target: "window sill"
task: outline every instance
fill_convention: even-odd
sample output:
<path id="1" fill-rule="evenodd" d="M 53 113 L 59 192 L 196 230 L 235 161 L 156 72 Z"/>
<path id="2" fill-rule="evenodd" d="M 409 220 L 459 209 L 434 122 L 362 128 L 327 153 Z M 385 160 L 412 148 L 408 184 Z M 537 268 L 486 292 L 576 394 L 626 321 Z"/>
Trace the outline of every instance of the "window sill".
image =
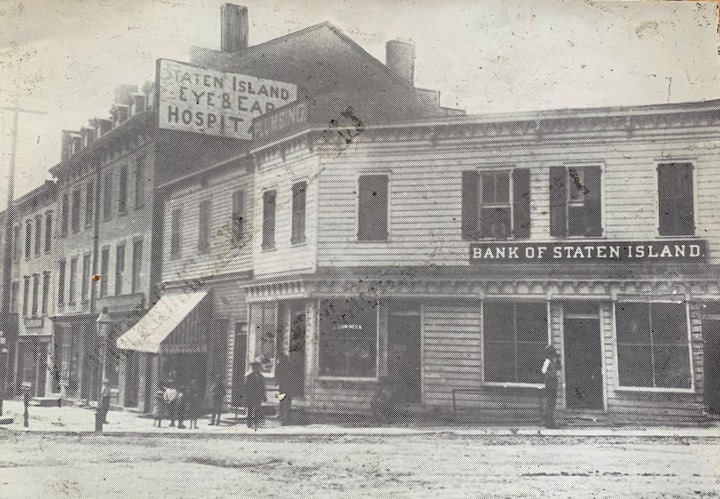
<path id="1" fill-rule="evenodd" d="M 511 382 L 485 382 L 480 386 L 484 387 L 495 388 L 518 389 L 524 389 L 531 388 L 540 389 L 544 388 L 544 384 L 540 383 L 527 383 L 517 382 L 519 383 Z"/>
<path id="2" fill-rule="evenodd" d="M 658 393 L 669 393 L 690 394 L 694 394 L 696 393 L 694 388 L 672 388 L 650 387 L 632 387 L 618 386 L 614 388 L 614 391 L 619 392 L 632 392 L 639 393 L 637 392 Z"/>
<path id="3" fill-rule="evenodd" d="M 355 377 L 333 376 L 318 376 L 317 381 L 323 381 L 336 382 L 336 381 L 366 383 L 371 382 L 378 382 L 378 377 Z"/>
<path id="4" fill-rule="evenodd" d="M 142 209 L 146 206 L 145 203 L 143 203 L 138 205 L 136 204 L 134 208 L 136 210 L 138 210 Z"/>
<path id="5" fill-rule="evenodd" d="M 355 243 L 362 244 L 370 244 L 387 243 L 392 242 L 390 238 L 386 238 L 388 239 L 372 239 L 374 240 L 366 239 L 357 239 L 356 238 Z"/>
<path id="6" fill-rule="evenodd" d="M 671 235 L 657 234 L 656 238 L 659 239 L 663 240 L 682 239 L 700 239 L 701 236 L 696 234 L 675 235 Z"/>
<path id="7" fill-rule="evenodd" d="M 122 217 L 127 215 L 127 210 L 122 210 L 124 211 L 118 211 L 117 215 L 118 217 Z"/>

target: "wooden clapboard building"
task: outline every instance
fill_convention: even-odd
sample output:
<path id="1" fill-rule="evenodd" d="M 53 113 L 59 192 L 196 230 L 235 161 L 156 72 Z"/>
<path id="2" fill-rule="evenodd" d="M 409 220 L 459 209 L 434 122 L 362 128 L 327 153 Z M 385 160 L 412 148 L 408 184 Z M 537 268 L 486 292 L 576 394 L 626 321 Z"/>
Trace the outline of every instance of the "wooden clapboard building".
<path id="1" fill-rule="evenodd" d="M 537 417 L 543 348 L 550 342 L 559 352 L 562 363 L 559 408 L 568 415 L 603 420 L 664 420 L 700 418 L 707 409 L 718 410 L 718 352 L 720 328 L 720 221 L 716 207 L 719 182 L 720 101 L 694 103 L 454 117 L 382 124 L 351 122 L 330 134 L 326 126 L 315 125 L 300 103 L 276 111 L 283 119 L 267 115 L 255 120 L 256 139 L 251 150 L 255 168 L 254 195 L 253 280 L 247 288 L 250 316 L 247 357 L 264 361 L 268 376 L 280 350 L 296 361 L 304 390 L 297 404 L 321 412 L 366 412 L 380 378 L 387 377 L 399 399 L 410 411 L 448 413 L 455 399 L 458 409 L 494 419 Z"/>

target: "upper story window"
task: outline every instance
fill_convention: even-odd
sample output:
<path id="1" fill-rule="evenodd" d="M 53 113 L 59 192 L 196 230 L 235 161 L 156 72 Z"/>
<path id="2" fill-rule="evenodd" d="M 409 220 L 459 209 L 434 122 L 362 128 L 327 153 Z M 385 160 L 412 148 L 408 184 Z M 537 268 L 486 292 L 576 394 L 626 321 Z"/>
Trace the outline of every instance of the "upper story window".
<path id="1" fill-rule="evenodd" d="M 35 256 L 39 256 L 41 252 L 42 246 L 42 228 L 43 222 L 42 215 L 37 215 L 35 218 L 35 231 L 34 252 Z"/>
<path id="2" fill-rule="evenodd" d="M 263 193 L 263 205 L 262 244 L 262 249 L 271 249 L 275 247 L 276 194 L 276 190 L 270 190 Z"/>
<path id="3" fill-rule="evenodd" d="M 10 297 L 10 313 L 17 313 L 18 309 L 19 282 L 14 280 L 11 284 Z"/>
<path id="4" fill-rule="evenodd" d="M 182 213 L 180 208 L 172 209 L 171 218 L 171 229 L 170 252 L 171 258 L 176 258 L 180 256 L 181 248 L 181 215 Z"/>
<path id="5" fill-rule="evenodd" d="M 464 240 L 475 240 L 483 238 L 503 239 L 510 237 L 524 238 L 530 236 L 530 177 L 528 169 L 516 169 L 512 170 L 484 171 L 464 171 L 462 175 L 462 235 Z"/>
<path id="6" fill-rule="evenodd" d="M 118 213 L 122 214 L 126 213 L 127 209 L 128 191 L 128 164 L 123 164 L 120 169 L 118 196 Z"/>
<path id="7" fill-rule="evenodd" d="M 73 306 L 76 302 L 76 294 L 77 276 L 78 258 L 73 256 L 70 263 L 69 292 L 68 303 Z"/>
<path id="8" fill-rule="evenodd" d="M 103 297 L 107 296 L 108 292 L 109 269 L 110 249 L 109 247 L 104 247 L 101 251 L 101 258 L 100 285 L 99 296 Z"/>
<path id="9" fill-rule="evenodd" d="M 122 295 L 123 291 L 123 280 L 125 264 L 125 243 L 121 243 L 116 247 L 115 286 L 115 296 Z"/>
<path id="10" fill-rule="evenodd" d="M 245 190 L 238 190 L 233 193 L 232 198 L 232 221 L 231 219 L 232 228 L 231 241 L 233 245 L 237 246 L 241 242 L 244 235 L 245 215 Z"/>
<path id="11" fill-rule="evenodd" d="M 50 286 L 50 272 L 46 270 L 43 274 L 43 292 L 42 297 L 41 312 L 43 316 L 47 316 L 48 312 L 48 306 Z"/>
<path id="12" fill-rule="evenodd" d="M 615 307 L 619 384 L 626 387 L 672 388 L 691 388 L 690 343 L 686 303 L 617 303 Z"/>
<path id="13" fill-rule="evenodd" d="M 88 254 L 83 255 L 83 261 L 81 283 L 81 303 L 87 303 L 89 300 L 89 292 L 91 280 L 91 253 L 86 253 Z"/>
<path id="14" fill-rule="evenodd" d="M 69 219 L 69 199 L 68 194 L 63 194 L 62 201 L 61 224 L 61 237 L 66 237 L 68 233 Z"/>
<path id="15" fill-rule="evenodd" d="M 108 220 L 112 217 L 112 172 L 110 169 L 105 175 L 103 183 L 103 219 Z"/>
<path id="16" fill-rule="evenodd" d="M 39 294 L 40 278 L 39 274 L 33 274 L 32 301 L 32 316 L 36 318 L 38 314 L 39 302 Z"/>
<path id="17" fill-rule="evenodd" d="M 358 241 L 386 241 L 389 236 L 388 232 L 389 194 L 388 189 L 389 175 L 360 175 L 358 186 Z"/>
<path id="18" fill-rule="evenodd" d="M 131 283 L 131 292 L 134 293 L 139 292 L 141 284 L 143 253 L 143 239 L 138 239 L 133 242 L 132 270 Z"/>
<path id="19" fill-rule="evenodd" d="M 30 286 L 30 276 L 24 276 L 23 302 L 22 309 L 22 315 L 26 318 L 29 314 L 29 308 Z"/>
<path id="20" fill-rule="evenodd" d="M 66 269 L 66 260 L 59 260 L 58 279 L 58 304 L 62 306 L 65 302 L 65 291 Z"/>
<path id="21" fill-rule="evenodd" d="M 93 183 L 89 182 L 86 187 L 85 215 L 85 227 L 89 227 L 92 226 L 93 219 L 94 199 L 94 192 Z"/>
<path id="22" fill-rule="evenodd" d="M 52 239 L 53 217 L 53 213 L 54 212 L 50 211 L 46 213 L 45 224 L 45 242 L 44 249 L 45 253 L 50 252 L 52 245 Z"/>
<path id="23" fill-rule="evenodd" d="M 135 208 L 138 209 L 143 207 L 145 202 L 146 182 L 148 182 L 147 175 L 146 160 L 145 155 L 141 157 L 137 158 L 135 166 Z"/>
<path id="24" fill-rule="evenodd" d="M 20 225 L 16 225 L 13 230 L 13 260 L 18 261 L 20 257 L 21 252 L 20 231 L 21 233 Z"/>
<path id="25" fill-rule="evenodd" d="M 579 236 L 596 237 L 602 235 L 602 203 L 601 182 L 602 170 L 600 166 L 585 166 L 581 167 L 550 167 L 550 235 L 556 237 Z"/>
<path id="26" fill-rule="evenodd" d="M 24 255 L 26 259 L 30 258 L 32 245 L 32 223 L 31 219 L 26 221 L 25 236 L 25 248 Z"/>
<path id="27" fill-rule="evenodd" d="M 199 203 L 198 248 L 199 252 L 206 252 L 210 250 L 210 200 L 204 200 Z"/>
<path id="28" fill-rule="evenodd" d="M 306 210 L 306 198 L 307 182 L 303 181 L 294 184 L 292 188 L 292 216 L 291 239 L 292 244 L 297 244 L 305 242 Z"/>
<path id="29" fill-rule="evenodd" d="M 73 233 L 79 232 L 80 226 L 80 213 L 81 195 L 80 190 L 74 190 L 72 194 L 72 199 L 71 222 L 71 229 Z"/>
<path id="30" fill-rule="evenodd" d="M 658 178 L 659 235 L 695 235 L 693 179 L 693 165 L 689 163 L 670 163 L 657 166 Z"/>
<path id="31" fill-rule="evenodd" d="M 489 382 L 530 383 L 542 383 L 541 368 L 544 359 L 543 350 L 548 341 L 547 303 L 515 303 L 484 301 L 483 307 L 484 380 Z"/>

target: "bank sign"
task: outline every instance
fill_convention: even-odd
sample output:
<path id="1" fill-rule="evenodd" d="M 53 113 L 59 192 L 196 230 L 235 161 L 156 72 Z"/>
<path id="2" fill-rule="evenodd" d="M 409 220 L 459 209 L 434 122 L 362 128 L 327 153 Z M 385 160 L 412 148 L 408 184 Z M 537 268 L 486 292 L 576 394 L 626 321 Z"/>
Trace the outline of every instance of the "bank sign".
<path id="1" fill-rule="evenodd" d="M 662 240 L 664 241 L 600 242 L 514 243 L 475 243 L 470 245 L 470 264 L 551 263 L 571 263 L 575 264 L 594 263 L 630 263 L 701 262 L 706 260 L 707 245 L 705 240 Z"/>
<path id="2" fill-rule="evenodd" d="M 238 74 L 221 72 L 165 59 L 159 59 L 157 63 L 156 84 L 158 91 L 158 124 L 160 128 L 210 135 L 250 140 L 252 120 L 256 117 L 295 101 L 297 97 L 297 86 L 293 84 Z"/>

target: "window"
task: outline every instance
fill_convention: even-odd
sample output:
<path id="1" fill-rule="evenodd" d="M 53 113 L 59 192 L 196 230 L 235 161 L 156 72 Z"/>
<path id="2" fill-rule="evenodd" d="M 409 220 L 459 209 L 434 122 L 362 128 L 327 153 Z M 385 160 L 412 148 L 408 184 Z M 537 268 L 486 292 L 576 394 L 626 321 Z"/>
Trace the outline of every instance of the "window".
<path id="1" fill-rule="evenodd" d="M 89 299 L 89 291 L 91 280 L 91 255 L 92 254 L 88 253 L 83 256 L 82 278 L 81 285 L 81 303 L 86 303 Z"/>
<path id="2" fill-rule="evenodd" d="M 276 191 L 273 190 L 263 192 L 263 223 L 262 227 L 263 231 L 262 236 L 262 249 L 271 249 L 275 247 L 275 227 L 276 205 Z"/>
<path id="3" fill-rule="evenodd" d="M 74 190 L 72 194 L 72 199 L 71 222 L 71 229 L 73 233 L 79 232 L 80 226 L 80 213 L 81 195 L 80 190 Z"/>
<path id="4" fill-rule="evenodd" d="M 358 240 L 365 241 L 384 241 L 388 239 L 388 187 L 389 179 L 388 175 L 363 175 L 359 177 L 358 222 Z"/>
<path id="5" fill-rule="evenodd" d="M 19 281 L 14 281 L 11 283 L 10 310 L 11 313 L 17 313 L 18 309 Z"/>
<path id="6" fill-rule="evenodd" d="M 85 227 L 91 227 L 93 220 L 94 198 L 94 192 L 93 183 L 89 182 L 86 187 L 85 215 Z"/>
<path id="7" fill-rule="evenodd" d="M 176 209 L 172 210 L 171 217 L 171 230 L 170 253 L 171 258 L 177 258 L 180 256 L 181 246 L 181 208 Z"/>
<path id="8" fill-rule="evenodd" d="M 53 217 L 53 213 L 54 212 L 50 211 L 46 213 L 45 224 L 45 244 L 44 249 L 46 253 L 51 251 L 52 245 L 52 233 Z"/>
<path id="9" fill-rule="evenodd" d="M 107 296 L 108 292 L 109 269 L 109 265 L 110 247 L 104 247 L 101 251 L 101 260 L 100 283 L 100 287 L 99 296 L 103 297 Z"/>
<path id="10" fill-rule="evenodd" d="M 202 200 L 199 205 L 198 250 L 201 252 L 205 252 L 209 251 L 210 247 L 210 200 Z"/>
<path id="11" fill-rule="evenodd" d="M 29 307 L 30 285 L 30 277 L 25 275 L 24 279 L 23 302 L 23 306 L 22 313 L 24 317 L 28 316 Z"/>
<path id="12" fill-rule="evenodd" d="M 42 246 L 42 226 L 43 224 L 42 215 L 37 215 L 35 218 L 35 233 L 34 250 L 35 256 L 39 256 L 41 252 Z"/>
<path id="13" fill-rule="evenodd" d="M 61 237 L 66 237 L 68 233 L 69 215 L 69 199 L 67 194 L 63 194 L 62 200 L 61 227 Z"/>
<path id="14" fill-rule="evenodd" d="M 39 300 L 39 294 L 40 278 L 39 274 L 33 274 L 32 293 L 32 316 L 36 318 L 38 314 Z"/>
<path id="15" fill-rule="evenodd" d="M 550 234 L 555 237 L 578 236 L 596 237 L 602 235 L 601 182 L 602 169 L 598 166 L 576 167 L 550 167 Z"/>
<path id="16" fill-rule="evenodd" d="M 25 250 L 24 255 L 26 259 L 30 258 L 31 253 L 32 241 L 32 224 L 31 220 L 26 220 L 25 241 Z"/>
<path id="17" fill-rule="evenodd" d="M 109 220 L 112 215 L 112 171 L 108 171 L 104 177 L 103 190 L 103 216 L 104 220 Z"/>
<path id="18" fill-rule="evenodd" d="M 292 188 L 292 218 L 291 241 L 294 245 L 305 242 L 306 207 L 306 196 L 307 182 L 303 181 L 294 184 Z"/>
<path id="19" fill-rule="evenodd" d="M 58 281 L 58 304 L 62 306 L 65 302 L 65 290 L 66 268 L 66 260 L 59 260 Z"/>
<path id="20" fill-rule="evenodd" d="M 252 303 L 250 309 L 251 327 L 255 328 L 255 342 L 254 357 L 261 363 L 263 372 L 268 375 L 272 376 L 275 362 L 278 334 L 277 303 Z"/>
<path id="21" fill-rule="evenodd" d="M 135 208 L 143 208 L 145 201 L 145 184 L 150 180 L 146 178 L 147 174 L 146 169 L 146 159 L 144 156 L 137 159 L 135 167 Z"/>
<path id="22" fill-rule="evenodd" d="M 542 383 L 541 369 L 544 358 L 543 351 L 548 342 L 547 303 L 514 303 L 485 301 L 483 307 L 484 381 L 489 382 L 532 383 Z"/>
<path id="23" fill-rule="evenodd" d="M 462 176 L 462 237 L 466 240 L 477 240 L 483 238 L 503 239 L 508 237 L 525 238 L 530 237 L 530 178 L 529 169 L 518 168 L 513 170 L 485 171 L 463 171 Z"/>
<path id="24" fill-rule="evenodd" d="M 118 213 L 122 214 L 126 213 L 127 209 L 127 198 L 128 176 L 128 164 L 123 164 L 120 169 L 119 185 L 118 208 Z"/>
<path id="25" fill-rule="evenodd" d="M 46 270 L 43 274 L 43 290 L 42 299 L 41 312 L 43 316 L 47 316 L 48 312 L 48 305 L 50 285 L 50 272 Z"/>
<path id="26" fill-rule="evenodd" d="M 351 298 L 344 300 L 325 300 L 321 302 L 320 315 L 320 335 L 319 368 L 320 376 L 330 376 L 371 378 L 377 376 L 377 347 L 378 335 L 377 322 L 378 306 L 376 301 L 371 299 Z"/>
<path id="27" fill-rule="evenodd" d="M 138 292 L 140 288 L 141 272 L 142 268 L 142 264 L 143 240 L 136 240 L 133 244 L 132 278 L 131 281 L 131 292 L 134 293 Z"/>
<path id="28" fill-rule="evenodd" d="M 13 232 L 13 260 L 18 261 L 20 257 L 21 252 L 20 231 L 20 225 L 15 225 Z"/>
<path id="29" fill-rule="evenodd" d="M 117 296 L 122 295 L 123 291 L 123 279 L 125 264 L 125 243 L 120 244 L 116 247 L 115 286 L 115 295 Z"/>
<path id="30" fill-rule="evenodd" d="M 238 246 L 242 239 L 244 234 L 245 199 L 245 190 L 238 190 L 233 193 L 232 198 L 232 228 L 231 241 L 233 245 Z"/>
<path id="31" fill-rule="evenodd" d="M 79 258 L 75 257 L 71 259 L 70 267 L 69 288 L 69 294 L 68 301 L 70 305 L 74 305 L 76 302 L 76 287 L 77 273 L 78 259 Z"/>
<path id="32" fill-rule="evenodd" d="M 658 166 L 659 229 L 659 235 L 691 235 L 695 234 L 693 187 L 693 165 L 688 163 L 671 163 Z"/>
<path id="33" fill-rule="evenodd" d="M 677 303 L 616 303 L 616 322 L 619 380 L 621 386 L 630 387 L 678 388 L 691 388 L 690 353 L 687 320 L 687 309 L 685 304 Z"/>

